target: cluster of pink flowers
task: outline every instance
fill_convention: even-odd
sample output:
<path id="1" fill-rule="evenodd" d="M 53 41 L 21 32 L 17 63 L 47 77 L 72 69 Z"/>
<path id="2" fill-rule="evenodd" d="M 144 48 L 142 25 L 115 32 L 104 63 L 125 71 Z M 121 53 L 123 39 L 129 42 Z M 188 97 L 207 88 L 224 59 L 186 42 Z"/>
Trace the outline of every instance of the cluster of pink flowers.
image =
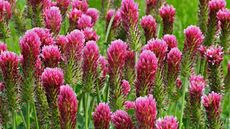
<path id="1" fill-rule="evenodd" d="M 219 66 L 223 59 L 223 53 L 224 55 L 223 50 L 223 48 L 219 46 L 215 47 L 216 46 L 213 46 L 209 47 L 206 51 L 205 55 L 207 59 L 207 62 L 211 64 L 211 65 L 215 65 Z"/>
<path id="2" fill-rule="evenodd" d="M 58 96 L 58 105 L 60 113 L 61 128 L 64 129 L 69 127 L 74 128 L 75 128 L 76 124 L 76 116 L 78 108 L 78 103 L 77 98 L 74 91 L 73 90 L 69 85 L 64 85 L 60 87 L 60 92 Z"/>
<path id="3" fill-rule="evenodd" d="M 145 33 L 146 41 L 147 41 L 153 38 L 156 38 L 157 24 L 154 18 L 150 15 L 146 16 L 144 16 L 141 20 L 141 25 Z"/>
<path id="4" fill-rule="evenodd" d="M 156 122 L 156 129 L 178 129 L 178 123 L 176 118 L 172 116 L 166 116 L 162 119 L 158 119 Z"/>
<path id="5" fill-rule="evenodd" d="M 138 5 L 133 1 L 135 0 L 122 0 L 120 11 L 122 20 L 122 24 L 125 30 L 125 31 L 129 31 L 130 28 L 135 27 L 136 27 L 136 26 L 138 22 L 139 13 L 138 12 Z"/>
<path id="6" fill-rule="evenodd" d="M 61 13 L 58 7 L 51 7 L 49 8 L 44 11 L 44 19 L 46 27 L 47 28 L 51 30 L 54 34 L 58 34 L 61 28 L 62 18 Z"/>
<path id="7" fill-rule="evenodd" d="M 198 102 L 200 102 L 201 98 L 202 94 L 203 96 L 204 89 L 206 84 L 204 79 L 203 77 L 199 75 L 197 76 L 194 75 L 190 77 L 190 86 L 189 90 L 190 96 L 191 101 Z"/>
<path id="8" fill-rule="evenodd" d="M 8 1 L 2 0 L 0 2 L 0 22 L 3 22 L 5 20 L 7 23 L 9 21 L 12 15 L 11 5 Z"/>
<path id="9" fill-rule="evenodd" d="M 116 11 L 112 9 L 108 10 L 108 11 L 106 15 L 106 29 L 108 27 L 109 23 L 113 16 L 114 16 L 114 18 L 112 24 L 112 29 L 118 28 L 120 26 L 121 22 L 120 23 L 121 19 L 121 15 L 119 10 L 117 11 Z"/>
<path id="10" fill-rule="evenodd" d="M 142 96 L 150 94 L 152 92 L 153 84 L 154 86 L 154 81 L 158 65 L 157 67 L 157 65 L 158 61 L 154 53 L 149 50 L 146 50 L 141 53 L 138 61 L 136 65 L 136 69 L 137 73 L 135 84 L 136 90 L 136 95 L 138 96 Z"/>
<path id="11" fill-rule="evenodd" d="M 68 17 L 70 22 L 70 31 L 74 30 L 75 29 L 80 29 L 82 30 L 89 27 L 90 28 L 92 28 L 96 23 L 99 18 L 99 13 L 97 9 L 93 8 L 88 8 L 88 4 L 87 1 L 83 0 L 83 1 L 78 0 L 74 0 L 73 2 L 72 0 L 72 8 L 69 13 Z"/>

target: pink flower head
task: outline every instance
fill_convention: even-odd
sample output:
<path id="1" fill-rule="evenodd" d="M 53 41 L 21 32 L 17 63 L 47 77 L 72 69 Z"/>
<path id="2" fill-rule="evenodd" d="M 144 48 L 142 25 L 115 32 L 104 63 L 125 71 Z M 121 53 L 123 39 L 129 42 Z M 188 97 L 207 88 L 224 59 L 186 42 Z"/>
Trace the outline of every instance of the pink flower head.
<path id="1" fill-rule="evenodd" d="M 65 128 L 70 127 L 74 129 L 76 125 L 76 118 L 78 107 L 78 101 L 75 93 L 72 88 L 68 85 L 62 85 L 60 88 L 60 92 L 58 96 L 58 107 L 60 112 L 60 116 L 61 128 L 63 129 L 67 129 Z"/>
<path id="2" fill-rule="evenodd" d="M 58 67 L 58 65 L 61 60 L 61 53 L 58 47 L 59 46 L 53 45 L 48 45 L 50 46 L 45 46 L 42 48 L 42 52 L 41 56 L 43 60 L 45 67 Z"/>
<path id="3" fill-rule="evenodd" d="M 184 30 L 185 36 L 184 51 L 184 52 L 188 52 L 193 56 L 195 55 L 198 50 L 199 47 L 202 43 L 204 39 L 204 37 L 199 27 L 191 25 L 192 26 L 190 26 Z"/>
<path id="4" fill-rule="evenodd" d="M 67 55 L 66 54 L 67 58 L 71 58 L 68 56 L 75 56 L 76 60 L 81 60 L 82 56 L 83 48 L 84 48 L 84 44 L 85 40 L 84 35 L 80 30 L 75 30 L 71 32 L 66 36 L 68 40 L 68 41 L 66 45 L 66 51 L 65 51 Z"/>
<path id="5" fill-rule="evenodd" d="M 165 116 L 162 120 L 161 118 L 156 121 L 156 129 L 178 129 L 178 123 L 176 118 L 172 116 Z"/>
<path id="6" fill-rule="evenodd" d="M 72 8 L 74 9 L 75 8 L 84 12 L 86 12 L 88 8 L 88 4 L 86 0 L 73 0 L 72 3 Z"/>
<path id="7" fill-rule="evenodd" d="M 157 39 L 153 39 L 149 40 L 147 44 L 143 47 L 142 51 L 146 50 L 150 50 L 151 51 L 155 54 L 158 59 L 158 63 L 161 64 L 162 64 L 166 57 L 166 53 L 168 52 L 168 47 L 167 43 L 163 40 Z"/>
<path id="8" fill-rule="evenodd" d="M 160 13 L 161 18 L 162 16 L 163 21 L 167 21 L 167 23 L 173 23 L 175 19 L 175 15 L 176 11 L 174 7 L 171 5 L 166 4 L 162 6 L 159 11 Z"/>
<path id="9" fill-rule="evenodd" d="M 204 108 L 205 108 L 208 119 L 211 120 L 217 118 L 219 118 L 221 113 L 221 103 L 222 95 L 221 95 L 217 93 L 214 92 L 210 93 L 207 97 L 206 95 L 202 96 L 202 101 Z"/>
<path id="10" fill-rule="evenodd" d="M 124 65 L 125 64 L 125 60 L 126 56 L 127 48 L 128 47 L 126 43 L 121 40 L 114 40 L 116 41 L 112 41 L 112 42 L 108 49 L 107 50 L 108 61 L 109 67 L 109 74 L 111 77 L 112 79 L 112 76 L 116 74 L 118 72 L 120 75 L 123 71 Z"/>
<path id="11" fill-rule="evenodd" d="M 75 8 L 70 11 L 68 16 L 70 23 L 74 25 L 75 27 L 77 24 L 77 22 L 82 15 L 83 14 L 82 11 Z"/>
<path id="12" fill-rule="evenodd" d="M 138 97 L 135 102 L 135 106 L 136 108 L 135 113 L 138 123 L 138 125 L 140 129 L 153 129 L 155 125 L 156 117 L 157 115 L 156 102 L 152 95 L 147 96 L 143 97 Z"/>
<path id="13" fill-rule="evenodd" d="M 178 74 L 180 70 L 180 66 L 182 58 L 182 54 L 178 48 L 176 47 L 174 48 L 172 48 L 168 54 L 167 56 L 168 70 L 168 76 L 172 76 L 177 77 Z"/>
<path id="14" fill-rule="evenodd" d="M 128 110 L 135 109 L 135 102 L 131 101 L 125 101 L 124 106 L 126 111 L 127 110 L 128 112 Z"/>
<path id="15" fill-rule="evenodd" d="M 205 55 L 207 49 L 205 45 L 201 45 L 198 50 L 199 50 L 200 56 L 203 58 Z"/>
<path id="16" fill-rule="evenodd" d="M 98 60 L 100 56 L 99 51 L 99 49 L 95 41 L 89 41 L 88 43 L 87 41 L 85 48 L 84 46 L 83 55 L 83 79 L 90 78 L 88 77 L 93 76 L 95 80 L 95 78 L 97 73 Z"/>
<path id="17" fill-rule="evenodd" d="M 167 43 L 169 50 L 178 46 L 178 43 L 176 37 L 173 35 L 167 34 L 163 36 L 163 40 Z"/>
<path id="18" fill-rule="evenodd" d="M 98 62 L 101 68 L 102 72 L 102 76 L 105 77 L 106 77 L 106 75 L 108 71 L 108 65 L 107 67 L 108 63 L 108 61 L 104 58 L 106 57 L 100 56 L 98 60 Z"/>
<path id="19" fill-rule="evenodd" d="M 34 69 L 34 67 L 36 63 L 38 57 L 40 53 L 40 48 L 41 42 L 39 36 L 32 30 L 28 30 L 22 38 L 21 37 L 20 43 L 21 53 L 23 57 L 22 65 L 24 72 L 24 73 L 29 71 L 26 71 L 31 68 L 32 69 Z"/>
<path id="20" fill-rule="evenodd" d="M 157 6 L 157 0 L 145 0 L 146 2 L 146 14 L 150 14 L 151 11 L 155 9 L 153 8 Z"/>
<path id="21" fill-rule="evenodd" d="M 192 75 L 190 78 L 190 87 L 189 91 L 190 95 L 192 101 L 195 101 L 200 102 L 201 97 L 203 94 L 203 93 L 206 83 L 203 77 L 199 75 L 198 76 Z"/>
<path id="22" fill-rule="evenodd" d="M 2 0 L 0 0 L 0 22 L 3 22 L 1 21 L 6 20 L 6 22 L 8 22 L 12 15 L 11 5 L 8 1 Z"/>
<path id="23" fill-rule="evenodd" d="M 58 46 L 62 53 L 64 53 L 66 44 L 68 43 L 68 40 L 66 36 L 62 35 L 58 35 L 55 42 L 57 46 Z"/>
<path id="24" fill-rule="evenodd" d="M 82 14 L 77 23 L 77 28 L 80 29 L 84 29 L 88 27 L 90 28 L 93 27 L 92 20 L 93 19 L 89 16 L 84 14 Z"/>
<path id="25" fill-rule="evenodd" d="M 86 14 L 92 18 L 92 26 L 93 24 L 94 26 L 97 21 L 99 17 L 99 11 L 97 9 L 93 8 L 89 8 L 86 13 Z"/>
<path id="26" fill-rule="evenodd" d="M 84 32 L 86 42 L 91 40 L 96 41 L 100 40 L 99 39 L 99 36 L 97 34 L 94 30 L 93 28 L 86 28 L 83 30 L 83 34 Z"/>
<path id="27" fill-rule="evenodd" d="M 136 91 L 137 96 L 142 96 L 147 95 L 152 92 L 150 91 L 152 90 L 155 78 L 155 76 L 157 69 L 157 65 L 158 61 L 154 53 L 148 50 L 146 50 L 141 53 L 138 61 L 137 62 L 136 67 L 137 75 L 135 83 Z"/>
<path id="28" fill-rule="evenodd" d="M 54 34 L 58 34 L 60 30 L 62 21 L 62 18 L 61 13 L 58 7 L 53 7 L 55 6 L 51 7 L 45 10 L 44 12 L 44 16 L 45 24 L 46 28 L 50 29 Z"/>
<path id="29" fill-rule="evenodd" d="M 98 62 L 100 73 L 99 78 L 100 76 L 99 83 L 100 88 L 102 88 L 103 87 L 106 80 L 106 76 L 108 72 L 108 61 L 104 58 L 106 57 L 100 56 L 98 60 Z"/>
<path id="30" fill-rule="evenodd" d="M 115 10 L 114 9 L 110 9 L 110 11 L 109 9 L 106 15 L 106 29 L 108 27 L 109 23 L 113 16 L 114 16 L 113 22 L 112 25 L 112 29 L 114 29 L 120 26 L 121 22 L 121 15 L 119 10 L 115 12 Z"/>
<path id="31" fill-rule="evenodd" d="M 112 122 L 116 129 L 133 129 L 133 126 L 131 118 L 128 114 L 128 113 L 122 110 L 118 110 L 112 114 L 111 119 Z"/>
<path id="32" fill-rule="evenodd" d="M 223 9 L 219 11 L 218 10 L 217 17 L 222 23 L 225 22 L 229 22 L 230 24 L 230 10 L 228 9 Z"/>
<path id="33" fill-rule="evenodd" d="M 61 11 L 61 14 L 64 15 L 66 11 L 67 11 L 69 6 L 71 2 L 71 0 L 56 0 L 57 6 L 57 8 L 58 6 Z"/>
<path id="34" fill-rule="evenodd" d="M 1 42 L 0 43 L 0 54 L 5 51 L 7 50 L 7 45 L 5 43 Z"/>
<path id="35" fill-rule="evenodd" d="M 146 15 L 148 16 L 144 16 L 141 20 L 141 25 L 145 33 L 146 41 L 147 41 L 153 38 L 156 38 L 156 33 L 157 25 L 156 20 L 150 15 Z"/>
<path id="36" fill-rule="evenodd" d="M 110 109 L 108 105 L 108 104 L 103 103 L 99 103 L 99 104 L 96 108 L 94 113 L 93 111 L 93 120 L 95 129 L 109 129 L 109 125 L 111 118 L 111 114 Z"/>
<path id="37" fill-rule="evenodd" d="M 58 68 L 47 68 L 45 69 L 44 70 L 44 71 L 41 76 L 42 84 L 45 89 L 47 96 L 49 99 L 52 98 L 56 99 L 58 94 L 59 94 L 61 84 L 62 86 L 64 82 L 64 75 L 62 69 Z M 48 100 L 51 101 L 53 100 Z M 55 101 L 54 99 L 53 101 Z"/>
<path id="38" fill-rule="evenodd" d="M 220 64 L 223 60 L 223 56 L 224 52 L 223 53 L 223 48 L 219 46 L 210 46 L 206 51 L 205 55 L 208 63 L 212 64 L 210 65 L 215 65 L 219 66 Z"/>
<path id="39" fill-rule="evenodd" d="M 122 80 L 122 85 L 121 83 L 122 91 L 123 95 L 126 96 L 129 94 L 130 90 L 130 85 L 128 81 L 124 80 Z"/>
<path id="40" fill-rule="evenodd" d="M 16 83 L 16 79 L 18 78 L 18 67 L 19 59 L 17 55 L 15 53 L 7 51 L 5 51 L 1 53 L 0 58 L 0 66 L 4 81 L 11 81 L 12 83 Z"/>
<path id="41" fill-rule="evenodd" d="M 39 36 L 41 43 L 41 47 L 45 45 L 50 45 L 54 44 L 54 40 L 52 36 L 52 34 L 51 34 L 49 29 L 41 28 L 33 28 L 32 30 Z"/>
<path id="42" fill-rule="evenodd" d="M 125 30 L 125 31 L 129 31 L 130 28 L 135 27 L 136 27 L 136 26 L 138 22 L 139 13 L 138 10 L 138 5 L 133 1 L 135 0 L 122 0 L 120 11 L 121 13 L 122 23 Z"/>
<path id="43" fill-rule="evenodd" d="M 221 9 L 225 8 L 226 4 L 226 1 L 224 0 L 213 0 L 209 1 L 209 4 L 208 4 L 210 12 L 217 12 Z"/>

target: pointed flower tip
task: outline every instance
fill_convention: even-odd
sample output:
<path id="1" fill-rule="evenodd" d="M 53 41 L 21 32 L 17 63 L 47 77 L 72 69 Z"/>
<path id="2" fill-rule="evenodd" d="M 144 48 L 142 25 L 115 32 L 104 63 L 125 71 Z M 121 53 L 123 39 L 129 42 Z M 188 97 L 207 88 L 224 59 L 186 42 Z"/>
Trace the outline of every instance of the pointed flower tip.
<path id="1" fill-rule="evenodd" d="M 109 9 L 106 15 L 106 24 L 108 28 L 109 23 L 113 16 L 114 16 L 113 22 L 112 25 L 113 30 L 114 29 L 120 26 L 121 22 L 121 15 L 119 10 L 116 11 L 116 13 L 114 9 L 110 9 L 110 11 Z"/>
<path id="2" fill-rule="evenodd" d="M 93 27 L 92 20 L 92 19 L 89 15 L 83 14 L 82 14 L 77 23 L 77 28 L 80 29 L 84 29 L 88 27 L 91 28 Z"/>
<path id="3" fill-rule="evenodd" d="M 188 27 L 184 30 L 185 36 L 184 52 L 185 51 L 189 51 L 193 53 L 191 54 L 195 54 L 198 50 L 199 47 L 202 43 L 204 39 L 204 37 L 199 27 L 192 25 Z"/>
<path id="4" fill-rule="evenodd" d="M 219 11 L 218 10 L 217 17 L 221 22 L 225 22 L 225 21 L 230 23 L 230 10 L 225 8 L 226 9 L 223 9 Z"/>
<path id="5" fill-rule="evenodd" d="M 133 128 L 132 121 L 130 117 L 127 112 L 126 112 L 122 110 L 118 110 L 112 114 L 111 119 L 111 120 L 114 125 L 116 129 L 131 129 Z"/>
<path id="6" fill-rule="evenodd" d="M 131 101 L 125 101 L 124 106 L 126 111 L 133 109 L 135 109 L 135 102 Z"/>
<path id="7" fill-rule="evenodd" d="M 178 129 L 178 123 L 177 119 L 173 116 L 165 116 L 163 119 L 159 118 L 156 122 L 156 129 Z"/>
<path id="8" fill-rule="evenodd" d="M 129 27 L 135 27 L 137 25 L 138 21 L 139 14 L 138 10 L 138 6 L 137 3 L 134 2 L 134 0 L 122 0 L 121 7 L 120 12 L 121 10 L 121 16 L 123 24 L 125 30 L 127 31 L 131 28 Z"/>
<path id="9" fill-rule="evenodd" d="M 197 75 L 196 77 L 196 75 L 192 75 L 190 78 L 190 90 L 189 88 L 190 96 L 192 97 L 198 96 L 198 99 L 200 99 L 200 98 L 203 94 L 204 89 L 206 85 L 206 83 L 204 79 L 201 75 Z M 195 98 L 191 98 L 193 99 Z"/>
<path id="10" fill-rule="evenodd" d="M 170 22 L 170 23 L 174 22 L 176 12 L 175 8 L 171 5 L 166 4 L 162 6 L 159 11 L 160 12 L 160 16 L 161 16 L 163 20 L 166 20 Z"/>
<path id="11" fill-rule="evenodd" d="M 181 52 L 178 48 L 174 47 L 176 48 L 172 48 L 169 52 L 167 56 L 167 60 L 169 73 L 173 74 L 177 74 L 179 72 L 180 68 L 181 61 L 182 59 L 182 54 Z"/>
<path id="12" fill-rule="evenodd" d="M 46 90 L 47 89 L 52 89 L 50 88 L 60 89 L 60 87 L 64 82 L 64 75 L 62 69 L 58 68 L 46 68 L 42 74 L 41 77 L 42 83 Z"/>
<path id="13" fill-rule="evenodd" d="M 99 103 L 99 105 L 98 105 L 93 113 L 93 120 L 95 129 L 109 129 L 109 124 L 111 119 L 111 115 L 110 106 L 109 108 L 108 104 L 104 103 Z"/>
<path id="14" fill-rule="evenodd" d="M 152 95 L 147 95 L 149 96 L 142 97 L 138 97 L 135 102 L 135 108 L 136 106 L 135 114 L 138 122 L 139 128 L 154 128 L 155 124 L 156 117 L 157 115 L 156 102 Z"/>
<path id="15" fill-rule="evenodd" d="M 219 117 L 219 116 L 221 112 L 221 105 L 222 95 L 219 94 L 214 92 L 211 92 L 210 94 L 202 96 L 202 102 L 204 107 L 205 107 L 207 115 L 209 116 L 210 114 L 214 113 L 214 116 L 212 117 Z M 208 119 L 212 119 L 214 118 L 210 118 Z"/>
<path id="16" fill-rule="evenodd" d="M 84 32 L 86 42 L 91 40 L 96 41 L 100 40 L 99 39 L 99 37 L 93 28 L 86 28 L 83 30 L 83 34 Z"/>
<path id="17" fill-rule="evenodd" d="M 75 8 L 73 9 L 69 12 L 68 16 L 70 23 L 74 24 L 75 26 L 77 23 L 78 19 L 82 16 L 83 12 L 82 11 Z"/>
<path id="18" fill-rule="evenodd" d="M 50 46 L 45 46 L 42 48 L 42 52 L 41 56 L 46 67 L 58 67 L 58 65 L 61 60 L 61 53 L 58 47 L 59 46 L 53 45 L 48 45 Z"/>
<path id="19" fill-rule="evenodd" d="M 0 58 L 0 65 L 1 71 L 3 75 L 4 80 L 7 79 L 17 79 L 17 74 L 19 59 L 18 55 L 13 52 L 7 51 L 5 51 L 1 53 Z M 15 76 L 13 75 L 13 77 L 10 77 L 12 74 L 15 74 Z M 12 81 L 14 80 L 9 80 Z"/>
<path id="20" fill-rule="evenodd" d="M 1 13 L 0 18 L 0 22 L 3 22 L 1 21 L 6 20 L 7 23 L 12 16 L 11 4 L 7 1 L 3 0 L 1 0 L 0 3 L 0 15 Z"/>
<path id="21" fill-rule="evenodd" d="M 122 85 L 121 83 L 122 91 L 123 95 L 126 96 L 129 94 L 131 86 L 130 88 L 130 86 L 129 82 L 125 80 L 122 80 Z"/>
<path id="22" fill-rule="evenodd" d="M 7 50 L 7 45 L 5 43 L 1 42 L 0 43 L 0 53 L 1 53 Z"/>
<path id="23" fill-rule="evenodd" d="M 225 8 L 226 4 L 226 1 L 224 0 L 213 0 L 209 1 L 209 4 L 208 4 L 210 12 L 211 11 L 215 11 L 216 12 L 221 9 Z"/>
<path id="24" fill-rule="evenodd" d="M 50 30 L 45 28 L 41 28 L 35 27 L 37 28 L 33 28 L 32 31 L 34 31 L 39 37 L 41 42 L 41 46 L 47 45 L 51 45 L 54 44 L 54 40 L 51 33 L 50 34 Z"/>
<path id="25" fill-rule="evenodd" d="M 147 16 L 142 17 L 141 21 L 141 25 L 143 29 L 145 32 L 145 36 L 149 38 L 146 40 L 152 39 L 150 38 L 154 38 L 156 37 L 156 33 L 157 25 L 156 21 L 151 15 L 147 15 Z"/>
<path id="26" fill-rule="evenodd" d="M 223 60 L 224 52 L 223 53 L 223 48 L 220 46 L 210 46 L 206 51 L 205 55 L 208 63 L 212 64 L 210 65 L 215 65 L 219 66 L 220 64 Z"/>
<path id="27" fill-rule="evenodd" d="M 81 0 L 83 1 L 79 0 L 73 0 L 72 3 L 72 8 L 74 9 L 75 8 L 84 12 L 88 11 L 87 10 L 89 5 L 88 4 L 86 0 Z"/>
<path id="28" fill-rule="evenodd" d="M 53 33 L 58 34 L 61 28 L 62 18 L 61 13 L 58 7 L 52 6 L 54 7 L 51 7 L 45 10 L 44 13 L 44 17 L 46 28 L 50 29 Z"/>
<path id="29" fill-rule="evenodd" d="M 97 72 L 98 60 L 100 56 L 99 49 L 95 41 L 88 41 L 86 44 L 86 45 L 83 50 L 83 79 L 89 78 L 89 77 L 93 75 L 93 77 L 96 77 Z"/>
<path id="30" fill-rule="evenodd" d="M 159 39 L 152 39 L 150 40 L 149 40 L 147 44 L 144 46 L 142 50 L 149 50 L 153 52 L 156 56 L 158 59 L 158 63 L 162 63 L 162 61 L 166 58 L 166 54 L 168 51 L 168 47 L 167 43 L 163 40 Z"/>
<path id="31" fill-rule="evenodd" d="M 138 61 L 136 65 L 137 75 L 135 83 L 136 91 L 137 96 L 144 95 L 150 93 L 154 83 L 155 77 L 156 72 L 158 67 L 158 61 L 154 53 L 149 50 L 146 50 L 141 53 Z M 141 93 L 142 92 L 144 93 Z"/>
<path id="32" fill-rule="evenodd" d="M 99 17 L 99 11 L 97 9 L 93 8 L 89 8 L 86 13 L 86 14 L 92 18 L 92 24 L 94 25 L 97 21 Z"/>
<path id="33" fill-rule="evenodd" d="M 118 64 L 119 68 L 117 69 L 122 69 L 124 67 L 126 54 L 127 50 L 128 47 L 126 43 L 119 39 L 119 40 L 112 41 L 107 51 L 108 61 L 110 70 L 108 71 L 112 72 L 116 65 L 117 66 Z"/>
<path id="34" fill-rule="evenodd" d="M 62 85 L 60 88 L 60 92 L 58 96 L 58 106 L 60 113 L 60 119 L 62 128 L 65 128 L 66 126 L 66 124 L 70 123 L 71 127 L 71 128 L 75 128 L 76 124 L 76 115 L 78 108 L 78 103 L 76 95 L 72 88 L 68 85 Z"/>
<path id="35" fill-rule="evenodd" d="M 178 43 L 176 37 L 173 35 L 171 35 L 167 34 L 163 36 L 163 40 L 167 43 L 169 49 L 171 49 L 178 46 Z"/>

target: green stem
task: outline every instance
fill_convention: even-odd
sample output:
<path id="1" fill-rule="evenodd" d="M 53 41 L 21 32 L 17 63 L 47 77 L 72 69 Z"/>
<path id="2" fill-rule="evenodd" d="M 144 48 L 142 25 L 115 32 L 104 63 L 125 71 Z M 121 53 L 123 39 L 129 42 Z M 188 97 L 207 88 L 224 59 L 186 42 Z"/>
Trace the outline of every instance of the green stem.
<path id="1" fill-rule="evenodd" d="M 33 104 L 33 106 L 35 117 L 36 129 L 39 129 L 39 126 L 37 116 L 35 104 Z"/>
<path id="2" fill-rule="evenodd" d="M 17 124 L 16 123 L 16 111 L 13 111 L 12 117 L 13 123 L 13 129 L 16 129 Z"/>
<path id="3" fill-rule="evenodd" d="M 182 105 L 180 117 L 179 126 L 180 124 L 179 129 L 182 129 L 183 123 L 183 119 L 185 104 L 185 95 L 188 83 L 188 79 L 186 75 L 183 80 L 184 80 L 183 83 L 182 96 Z"/>
<path id="4" fill-rule="evenodd" d="M 30 129 L 30 103 L 28 101 L 27 104 L 26 114 L 27 122 L 27 129 Z"/>
<path id="5" fill-rule="evenodd" d="M 85 112 L 85 129 L 88 129 L 88 93 L 85 93 L 85 108 L 84 106 Z"/>
<path id="6" fill-rule="evenodd" d="M 27 127 L 27 125 L 23 114 L 22 110 L 20 110 L 20 114 L 23 121 L 24 126 Z"/>

